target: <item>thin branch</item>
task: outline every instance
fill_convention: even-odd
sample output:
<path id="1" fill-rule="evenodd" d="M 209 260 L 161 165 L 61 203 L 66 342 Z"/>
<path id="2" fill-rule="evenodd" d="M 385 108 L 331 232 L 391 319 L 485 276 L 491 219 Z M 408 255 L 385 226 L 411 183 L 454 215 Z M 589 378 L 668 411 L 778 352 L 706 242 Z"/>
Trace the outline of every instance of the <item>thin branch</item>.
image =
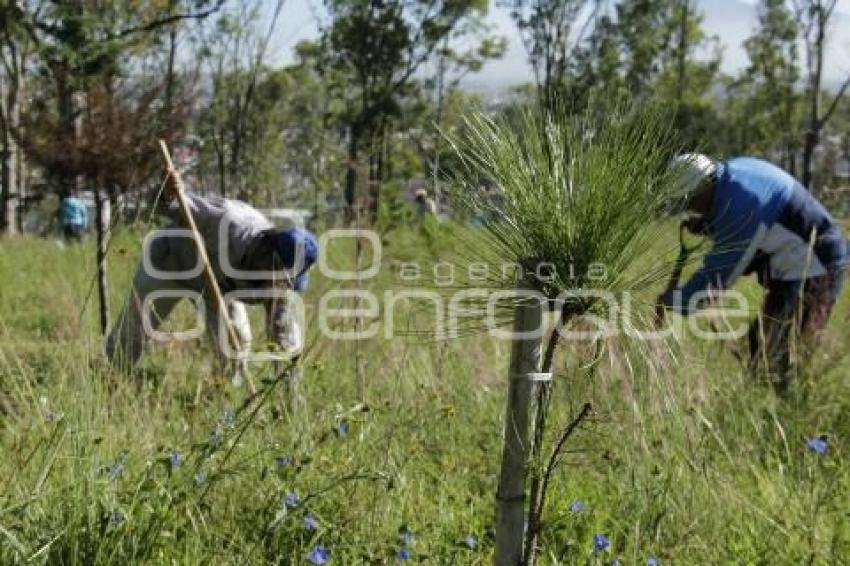
<path id="1" fill-rule="evenodd" d="M 551 477 L 560 461 L 566 442 L 580 425 L 592 412 L 592 405 L 585 402 L 579 413 L 563 430 L 557 440 L 542 477 L 542 481 L 536 499 L 531 501 L 531 507 L 529 515 L 528 530 L 524 552 L 523 565 L 531 565 L 535 564 L 536 544 L 541 528 L 541 520 Z"/>
<path id="2" fill-rule="evenodd" d="M 227 0 L 218 0 L 216 4 L 209 9 L 199 12 L 178 13 L 162 18 L 151 21 L 141 25 L 124 29 L 111 37 L 116 38 L 123 38 L 138 33 L 143 33 L 153 31 L 160 27 L 164 26 L 185 20 L 201 20 L 219 11 Z"/>
<path id="3" fill-rule="evenodd" d="M 850 85 L 850 75 L 849 75 L 842 84 L 827 110 L 820 120 L 818 129 L 822 129 L 826 124 L 836 110 L 840 102 Z"/>

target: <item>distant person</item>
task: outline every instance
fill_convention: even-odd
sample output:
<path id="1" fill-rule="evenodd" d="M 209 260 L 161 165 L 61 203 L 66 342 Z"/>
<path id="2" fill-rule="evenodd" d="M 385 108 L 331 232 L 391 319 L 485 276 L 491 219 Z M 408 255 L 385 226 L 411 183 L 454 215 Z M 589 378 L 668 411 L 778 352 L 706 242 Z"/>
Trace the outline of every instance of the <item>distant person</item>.
<path id="1" fill-rule="evenodd" d="M 761 321 L 755 321 L 751 326 L 749 336 L 753 368 L 764 358 L 780 392 L 789 384 L 788 372 L 792 365 L 795 335 L 811 348 L 826 327 L 831 311 L 841 292 L 848 263 L 848 250 L 841 228 L 822 205 L 793 177 L 775 165 L 759 159 L 743 157 L 717 162 L 704 155 L 686 154 L 676 158 L 673 163 L 682 176 L 689 216 L 684 225 L 690 232 L 711 236 L 714 245 L 704 259 L 704 264 L 685 284 L 660 296 L 659 303 L 686 315 L 691 313 L 691 298 L 700 290 L 729 288 L 739 276 L 755 273 L 765 290 Z"/>
<path id="2" fill-rule="evenodd" d="M 427 216 L 437 217 L 438 212 L 436 203 L 434 199 L 430 197 L 425 189 L 418 189 L 415 194 L 415 200 L 417 207 L 417 213 L 420 218 L 423 218 Z"/>
<path id="3" fill-rule="evenodd" d="M 88 212 L 85 204 L 80 198 L 70 195 L 65 197 L 61 200 L 59 213 L 61 226 L 65 239 L 72 242 L 79 242 L 83 237 L 88 225 Z"/>
<path id="4" fill-rule="evenodd" d="M 214 196 L 202 196 L 187 192 L 186 197 L 202 238 L 221 292 L 280 289 L 291 289 L 300 293 L 306 291 L 308 271 L 318 257 L 318 243 L 313 233 L 301 228 L 277 230 L 265 216 L 246 203 Z M 206 288 L 202 273 L 188 278 L 168 275 L 170 273 L 191 271 L 197 264 L 197 253 L 194 241 L 188 236 L 168 235 L 161 230 L 156 232 L 149 248 L 150 265 L 161 273 L 150 273 L 143 262 L 139 264 L 122 313 L 107 340 L 107 355 L 111 363 L 128 370 L 141 358 L 148 333 L 145 329 L 141 307 L 153 296 L 149 330 L 158 328 L 181 299 L 173 296 L 154 297 L 158 291 L 194 291 L 203 294 L 208 333 L 218 343 L 219 323 L 216 306 Z M 243 352 L 250 351 L 252 336 L 245 303 L 258 303 L 266 306 L 267 338 L 295 357 L 303 346 L 303 340 L 294 311 L 286 300 L 266 297 L 241 298 L 230 303 L 230 315 Z M 224 273 L 221 253 L 226 249 L 231 267 L 248 273 L 233 278 Z M 183 224 L 177 221 L 178 211 L 175 202 L 168 205 L 165 214 L 174 220 L 166 229 L 183 229 Z M 246 362 L 239 362 L 234 369 L 233 382 L 240 383 L 246 367 Z M 220 228 L 227 221 L 225 248 L 220 246 Z"/>

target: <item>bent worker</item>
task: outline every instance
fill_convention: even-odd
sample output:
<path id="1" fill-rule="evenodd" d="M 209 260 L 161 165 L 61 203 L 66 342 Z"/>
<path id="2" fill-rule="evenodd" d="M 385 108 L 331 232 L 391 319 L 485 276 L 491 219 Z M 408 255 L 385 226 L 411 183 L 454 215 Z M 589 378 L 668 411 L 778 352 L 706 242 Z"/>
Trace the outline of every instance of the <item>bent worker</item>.
<path id="1" fill-rule="evenodd" d="M 428 216 L 437 217 L 438 212 L 436 203 L 434 199 L 428 196 L 428 192 L 424 189 L 418 189 L 415 194 L 415 200 L 417 207 L 417 215 L 420 219 Z"/>
<path id="2" fill-rule="evenodd" d="M 675 158 L 673 164 L 681 178 L 689 217 L 683 224 L 689 231 L 710 236 L 713 244 L 700 269 L 683 285 L 659 296 L 659 303 L 686 315 L 698 307 L 697 294 L 702 291 L 729 288 L 740 276 L 755 273 L 765 292 L 761 316 L 751 325 L 749 335 L 753 369 L 763 360 L 778 391 L 783 392 L 789 384 L 789 373 L 794 361 L 795 336 L 801 338 L 804 345 L 813 346 L 824 329 L 842 288 L 848 259 L 846 242 L 839 226 L 820 202 L 789 174 L 771 163 L 756 158 L 740 157 L 719 163 L 701 154 L 687 154 Z"/>
<path id="3" fill-rule="evenodd" d="M 72 242 L 79 242 L 82 238 L 88 225 L 88 213 L 85 203 L 78 196 L 69 195 L 62 198 L 59 211 L 60 221 L 65 239 Z"/>
<path id="4" fill-rule="evenodd" d="M 186 199 L 205 246 L 215 278 L 223 294 L 235 292 L 238 299 L 229 301 L 229 311 L 239 342 L 233 376 L 234 384 L 240 384 L 247 365 L 243 354 L 250 351 L 252 336 L 245 303 L 260 303 L 266 307 L 267 337 L 292 358 L 296 358 L 303 345 L 303 338 L 292 302 L 286 298 L 286 289 L 301 293 L 306 289 L 308 271 L 318 257 L 319 249 L 316 237 L 304 228 L 276 230 L 268 219 L 257 210 L 243 202 L 216 197 L 186 193 Z M 199 266 L 196 243 L 177 220 L 177 202 L 171 202 L 164 213 L 174 220 L 169 226 L 148 235 L 144 252 L 145 256 L 138 267 L 122 313 L 107 340 L 106 353 L 111 363 L 125 370 L 132 368 L 142 355 L 145 344 L 181 299 L 189 294 L 203 297 L 202 305 L 208 333 L 224 357 L 226 335 L 222 335 L 215 300 L 208 291 Z"/>

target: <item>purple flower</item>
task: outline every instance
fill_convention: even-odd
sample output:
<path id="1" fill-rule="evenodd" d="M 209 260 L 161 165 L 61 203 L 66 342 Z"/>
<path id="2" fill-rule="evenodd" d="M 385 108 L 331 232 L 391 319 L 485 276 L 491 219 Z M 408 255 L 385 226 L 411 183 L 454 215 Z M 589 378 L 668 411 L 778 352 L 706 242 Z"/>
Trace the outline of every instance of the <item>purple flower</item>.
<path id="1" fill-rule="evenodd" d="M 226 408 L 219 419 L 219 422 L 224 426 L 228 428 L 234 427 L 235 420 L 235 416 L 233 412 Z"/>
<path id="2" fill-rule="evenodd" d="M 320 565 L 327 564 L 330 559 L 330 551 L 322 545 L 318 545 L 313 547 L 306 557 L 309 562 L 316 565 Z"/>
<path id="3" fill-rule="evenodd" d="M 829 447 L 826 435 L 821 435 L 823 436 L 815 437 L 808 439 L 807 444 L 808 448 L 814 452 L 819 455 L 825 455 L 828 451 Z"/>
<path id="4" fill-rule="evenodd" d="M 223 432 L 217 428 L 210 433 L 209 441 L 210 445 L 216 448 L 220 445 L 223 439 Z"/>
<path id="5" fill-rule="evenodd" d="M 289 508 L 293 509 L 298 507 L 301 502 L 299 495 L 295 492 L 289 492 L 284 498 L 284 505 Z"/>
<path id="6" fill-rule="evenodd" d="M 195 485 L 199 487 L 204 485 L 205 484 L 207 480 L 206 475 L 202 472 L 198 472 L 195 476 L 194 481 L 195 479 Z"/>
<path id="7" fill-rule="evenodd" d="M 594 535 L 593 542 L 593 547 L 595 552 L 601 552 L 605 551 L 609 548 L 611 543 L 609 538 L 602 534 L 598 533 Z"/>
<path id="8" fill-rule="evenodd" d="M 109 467 L 109 474 L 111 479 L 116 479 L 120 478 L 123 474 L 124 470 L 124 466 L 121 462 L 117 462 Z"/>
<path id="9" fill-rule="evenodd" d="M 44 417 L 46 422 L 51 423 L 61 418 L 61 414 L 53 411 L 49 409 L 46 409 Z"/>
<path id="10" fill-rule="evenodd" d="M 467 535 L 463 540 L 463 544 L 471 550 L 475 550 L 477 546 L 477 538 L 471 535 Z"/>
<path id="11" fill-rule="evenodd" d="M 398 550 L 397 559 L 400 562 L 404 562 L 410 560 L 412 556 L 411 551 L 405 547 Z"/>
<path id="12" fill-rule="evenodd" d="M 319 527 L 319 522 L 317 518 L 313 514 L 308 512 L 304 518 L 304 528 L 308 531 L 316 531 Z"/>
<path id="13" fill-rule="evenodd" d="M 654 557 L 649 557 L 646 562 L 646 566 L 660 566 L 660 562 Z"/>
<path id="14" fill-rule="evenodd" d="M 334 429 L 337 434 L 339 438 L 346 438 L 349 432 L 349 425 L 347 421 L 342 421 L 336 425 Z"/>
<path id="15" fill-rule="evenodd" d="M 275 459 L 276 468 L 281 469 L 293 465 L 295 459 L 291 456 L 280 456 Z"/>
<path id="16" fill-rule="evenodd" d="M 572 512 L 577 514 L 582 512 L 586 510 L 587 506 L 585 502 L 578 500 L 576 500 L 571 503 L 569 507 Z"/>
<path id="17" fill-rule="evenodd" d="M 170 465 L 172 469 L 177 468 L 181 463 L 181 457 L 178 451 L 174 450 L 170 453 L 169 459 Z"/>
<path id="18" fill-rule="evenodd" d="M 119 511 L 115 511 L 110 515 L 109 520 L 109 525 L 113 527 L 117 527 L 125 522 L 125 518 L 123 514 Z"/>
<path id="19" fill-rule="evenodd" d="M 610 562 L 609 566 L 621 566 L 621 562 L 619 558 L 615 558 L 614 560 Z"/>

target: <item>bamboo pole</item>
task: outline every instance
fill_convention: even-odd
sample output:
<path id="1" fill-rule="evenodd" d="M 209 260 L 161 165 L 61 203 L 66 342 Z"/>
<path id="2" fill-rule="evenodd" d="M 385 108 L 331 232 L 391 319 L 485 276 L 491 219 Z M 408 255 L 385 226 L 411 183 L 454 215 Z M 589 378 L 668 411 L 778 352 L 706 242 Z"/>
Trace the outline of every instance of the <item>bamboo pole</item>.
<path id="1" fill-rule="evenodd" d="M 203 267 L 204 279 L 213 297 L 213 302 L 219 317 L 224 322 L 227 338 L 234 351 L 239 351 L 241 347 L 241 342 L 233 327 L 227 306 L 216 279 L 207 253 L 205 243 L 198 229 L 185 196 L 185 187 L 181 175 L 174 165 L 166 143 L 162 139 L 159 142 L 162 154 L 165 161 L 168 174 L 174 179 L 174 192 L 178 202 L 178 207 L 183 220 L 190 231 Z M 252 395 L 256 394 L 256 388 L 251 377 L 247 376 L 250 391 Z"/>
<path id="2" fill-rule="evenodd" d="M 514 337 L 509 374 L 509 383 L 504 428 L 504 442 L 497 501 L 496 549 L 495 566 L 518 566 L 522 561 L 525 519 L 525 468 L 529 448 L 531 400 L 534 396 L 538 381 L 546 380 L 548 376 L 540 373 L 542 346 L 541 328 L 543 307 L 542 299 L 529 298 L 518 300 L 514 308 L 514 333 L 534 333 L 533 337 Z M 529 291 L 524 282 L 520 282 L 517 287 L 518 292 Z"/>

